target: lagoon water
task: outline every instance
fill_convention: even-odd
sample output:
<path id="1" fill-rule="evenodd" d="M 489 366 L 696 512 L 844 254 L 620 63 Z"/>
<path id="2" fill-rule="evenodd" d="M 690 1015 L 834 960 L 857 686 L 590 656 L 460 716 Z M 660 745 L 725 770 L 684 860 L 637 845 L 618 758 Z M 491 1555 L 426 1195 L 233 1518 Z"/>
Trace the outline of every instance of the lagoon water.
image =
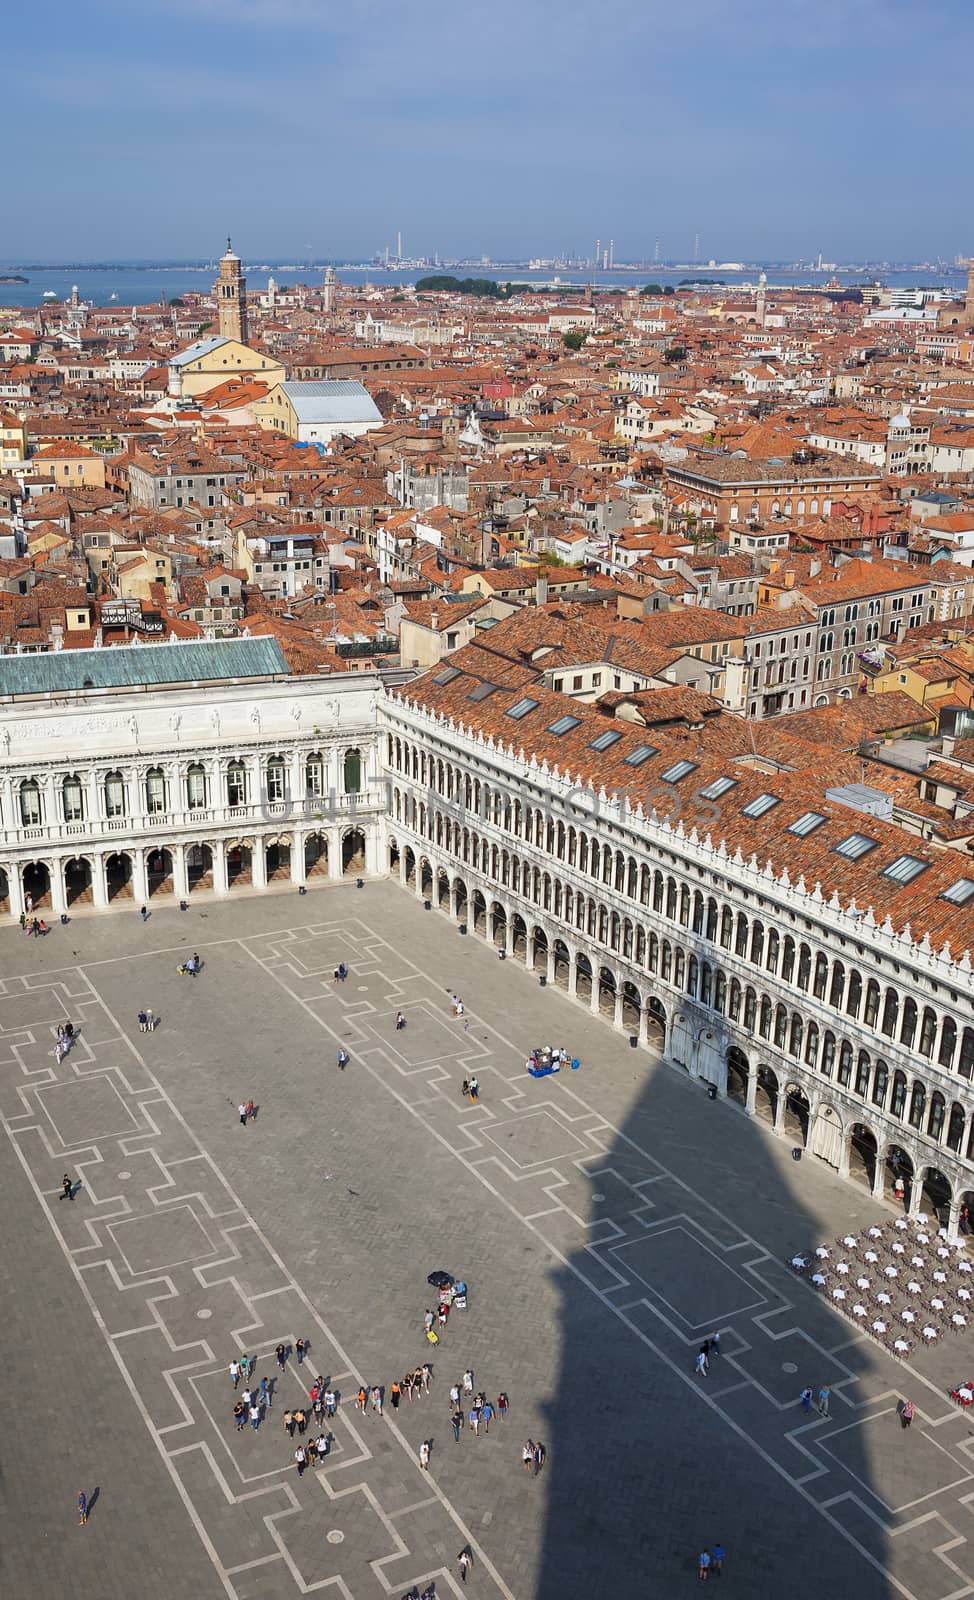
<path id="1" fill-rule="evenodd" d="M 164 293 L 168 301 L 189 292 L 208 293 L 216 276 L 216 264 L 203 267 L 172 267 L 124 265 L 69 269 L 46 268 L 24 269 L 14 264 L 0 267 L 0 273 L 21 273 L 29 283 L 0 283 L 0 308 L 39 305 L 48 289 L 60 299 L 68 298 L 75 283 L 82 299 L 97 306 L 157 304 Z M 834 273 L 790 272 L 769 267 L 767 271 L 770 286 L 821 285 L 833 277 L 845 285 L 877 279 L 893 287 L 946 287 L 960 291 L 967 279 L 963 270 L 889 271 L 838 270 Z M 597 280 L 600 287 L 633 288 L 652 281 L 675 285 L 690 276 L 710 277 L 727 285 L 757 283 L 759 266 L 735 273 L 702 267 L 673 269 L 654 266 L 643 271 L 600 273 Z M 324 268 L 318 267 L 288 270 L 245 265 L 250 292 L 265 289 L 269 275 L 283 288 L 299 282 L 321 285 Z M 337 269 L 339 280 L 347 284 L 406 285 L 434 270 L 428 268 L 397 271 L 351 267 Z M 464 267 L 452 269 L 457 276 L 479 276 L 549 285 L 556 275 L 549 271 Z M 558 275 L 565 288 L 586 286 L 590 277 L 582 271 L 565 271 Z"/>

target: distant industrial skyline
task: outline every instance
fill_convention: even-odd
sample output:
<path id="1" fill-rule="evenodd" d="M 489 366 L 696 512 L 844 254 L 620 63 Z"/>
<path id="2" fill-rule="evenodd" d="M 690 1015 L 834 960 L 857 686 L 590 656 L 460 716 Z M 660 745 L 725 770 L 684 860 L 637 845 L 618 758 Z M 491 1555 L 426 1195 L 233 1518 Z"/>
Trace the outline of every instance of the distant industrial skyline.
<path id="1" fill-rule="evenodd" d="M 94 0 L 82 8 L 51 0 L 43 7 L 16 9 L 5 24 L 5 110 L 30 151 L 18 184 L 17 217 L 0 238 L 0 256 L 42 261 L 207 257 L 228 227 L 249 259 L 368 259 L 384 249 L 444 258 L 592 257 L 596 236 L 616 261 L 805 260 L 937 260 L 974 250 L 974 226 L 957 213 L 956 180 L 972 152 L 963 39 L 971 34 L 968 0 L 929 0 L 921 12 L 908 0 L 701 0 L 684 10 L 659 1 L 604 0 L 597 13 L 567 0 L 554 20 L 545 6 L 502 0 L 474 13 L 353 0 L 334 8 L 312 0 L 171 0 L 165 12 Z M 916 62 L 933 59 L 937 74 L 919 73 Z"/>

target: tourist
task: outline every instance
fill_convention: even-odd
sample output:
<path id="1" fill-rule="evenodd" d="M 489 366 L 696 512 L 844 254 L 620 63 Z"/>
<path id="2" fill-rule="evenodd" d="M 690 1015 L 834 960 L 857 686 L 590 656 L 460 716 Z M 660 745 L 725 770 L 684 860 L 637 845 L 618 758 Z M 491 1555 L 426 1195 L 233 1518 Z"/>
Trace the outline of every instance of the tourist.
<path id="1" fill-rule="evenodd" d="M 709 1571 L 711 1563 L 711 1554 L 706 1550 L 700 1553 L 698 1564 L 698 1577 L 702 1580 L 706 1580 L 709 1575 Z"/>
<path id="2" fill-rule="evenodd" d="M 465 1547 L 458 1555 L 458 1560 L 461 1579 L 465 1584 L 468 1572 L 472 1565 L 472 1557 L 468 1548 Z"/>
<path id="3" fill-rule="evenodd" d="M 459 1442 L 460 1433 L 464 1425 L 465 1420 L 463 1411 L 458 1405 L 451 1414 L 451 1422 L 455 1442 Z"/>
<path id="4" fill-rule="evenodd" d="M 910 1427 L 914 1418 L 915 1411 L 914 1406 L 911 1400 L 907 1399 L 903 1403 L 901 1410 L 901 1425 L 904 1430 Z"/>
<path id="5" fill-rule="evenodd" d="M 806 1413 L 810 1411 L 813 1396 L 813 1392 L 810 1386 L 806 1386 L 802 1391 L 800 1395 L 800 1401 L 802 1408 Z"/>
<path id="6" fill-rule="evenodd" d="M 286 1370 L 287 1350 L 284 1343 L 279 1343 L 276 1348 L 275 1353 L 279 1368 L 282 1373 Z"/>
<path id="7" fill-rule="evenodd" d="M 397 1012 L 395 1025 L 396 1031 L 400 1031 L 404 1029 L 406 1020 L 402 1011 Z"/>
<path id="8" fill-rule="evenodd" d="M 695 1375 L 706 1376 L 708 1371 L 708 1361 L 706 1348 L 702 1345 L 697 1354 L 695 1362 Z"/>
<path id="9" fill-rule="evenodd" d="M 726 1554 L 724 1546 L 718 1543 L 713 1546 L 711 1552 L 711 1566 L 715 1576 L 720 1577 L 722 1574 L 722 1564 Z"/>
<path id="10" fill-rule="evenodd" d="M 400 1384 L 395 1380 L 390 1387 L 390 1399 L 393 1410 L 398 1411 L 402 1393 Z"/>
<path id="11" fill-rule="evenodd" d="M 336 1415 L 337 1405 L 337 1398 L 335 1392 L 331 1389 L 326 1389 L 324 1396 L 325 1417 L 332 1418 Z"/>
<path id="12" fill-rule="evenodd" d="M 535 1443 L 533 1456 L 534 1470 L 534 1476 L 539 1475 L 544 1465 L 546 1457 L 545 1447 L 541 1441 Z"/>
<path id="13" fill-rule="evenodd" d="M 818 1408 L 820 1416 L 824 1418 L 828 1418 L 830 1414 L 830 1387 L 824 1386 L 819 1390 L 818 1401 Z"/>
<path id="14" fill-rule="evenodd" d="M 309 1348 L 308 1341 L 298 1337 L 295 1344 L 295 1352 L 298 1365 L 302 1364 Z"/>
<path id="15" fill-rule="evenodd" d="M 236 1425 L 237 1431 L 242 1431 L 245 1425 L 247 1418 L 247 1408 L 245 1407 L 242 1399 L 238 1399 L 233 1406 L 233 1415 L 236 1421 Z"/>
<path id="16" fill-rule="evenodd" d="M 228 1370 L 230 1375 L 234 1390 L 236 1390 L 240 1379 L 241 1374 L 240 1363 L 235 1359 L 230 1362 Z"/>
<path id="17" fill-rule="evenodd" d="M 431 1447 L 429 1440 L 424 1440 L 420 1446 L 419 1455 L 419 1463 L 422 1470 L 429 1470 Z"/>
<path id="18" fill-rule="evenodd" d="M 88 1506 L 86 1494 L 83 1490 L 79 1490 L 77 1498 L 78 1516 L 80 1526 L 85 1526 L 87 1522 L 88 1512 Z"/>
<path id="19" fill-rule="evenodd" d="M 522 1448 L 522 1464 L 527 1472 L 533 1471 L 535 1445 L 533 1441 L 528 1439 Z"/>
<path id="20" fill-rule="evenodd" d="M 289 1409 L 285 1411 L 283 1419 L 283 1426 L 286 1433 L 293 1438 L 295 1426 L 295 1421 L 292 1411 Z"/>
<path id="21" fill-rule="evenodd" d="M 497 1406 L 497 1413 L 502 1419 L 506 1418 L 509 1408 L 510 1403 L 506 1392 L 501 1392 L 498 1397 Z"/>
<path id="22" fill-rule="evenodd" d="M 74 1197 L 74 1189 L 73 1182 L 68 1173 L 65 1173 L 62 1178 L 62 1192 L 60 1198 L 67 1198 L 73 1202 Z"/>

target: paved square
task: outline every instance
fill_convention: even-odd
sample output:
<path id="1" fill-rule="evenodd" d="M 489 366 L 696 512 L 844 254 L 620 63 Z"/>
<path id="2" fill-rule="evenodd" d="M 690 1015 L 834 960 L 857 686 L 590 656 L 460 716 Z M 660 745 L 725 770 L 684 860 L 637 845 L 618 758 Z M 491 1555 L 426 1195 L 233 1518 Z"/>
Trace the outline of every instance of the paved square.
<path id="1" fill-rule="evenodd" d="M 61 1144 L 67 1148 L 73 1148 L 88 1142 L 127 1134 L 135 1131 L 140 1124 L 112 1081 L 104 1077 L 87 1082 L 66 1082 L 50 1088 L 37 1088 L 37 1100 Z"/>
<path id="2" fill-rule="evenodd" d="M 614 1248 L 612 1253 L 622 1266 L 669 1306 L 690 1329 L 711 1329 L 730 1320 L 737 1313 L 763 1305 L 764 1298 L 751 1283 L 722 1261 L 686 1228 L 668 1229 Z"/>
<path id="3" fill-rule="evenodd" d="M 455 1555 L 468 1543 L 476 1560 L 468 1592 L 485 1600 L 564 1600 L 608 1589 L 620 1600 L 695 1587 L 695 1557 L 705 1543 L 725 1542 L 728 1595 L 938 1600 L 974 1593 L 969 1521 L 971 1427 L 945 1400 L 946 1383 L 974 1369 L 970 1339 L 901 1368 L 837 1317 L 782 1265 L 797 1246 L 865 1223 L 876 1204 L 814 1160 L 792 1163 L 789 1148 L 571 1001 L 389 883 L 196 902 L 188 913 L 80 915 L 39 943 L 0 929 L 0 1191 L 6 1230 L 0 1268 L 8 1391 L 0 1499 L 3 1595 L 67 1592 L 81 1599 L 287 1600 L 318 1589 L 356 1600 L 391 1600 L 435 1580 L 439 1597 L 461 1593 Z M 299 1478 L 283 1410 L 304 1403 L 318 1373 L 340 1396 L 327 1455 Z M 447 1388 L 467 1366 L 490 1396 L 510 1395 L 510 1418 L 453 1442 Z M 257 1431 L 235 1429 L 227 1362 L 246 1350 L 274 1400 Z M 466 1277 L 471 1295 L 430 1348 L 422 1329 L 432 1267 Z M 536 1083 L 524 1074 L 525 1047 L 545 1036 L 570 1039 L 582 1069 Z M 391 1406 L 391 1383 L 430 1359 L 432 1392 Z M 55 1064 L 51 1026 L 67 1014 L 83 1028 L 73 1057 Z M 832 1385 L 832 1419 L 802 1413 L 796 1397 L 805 1383 Z M 718 1325 L 723 1347 L 706 1381 L 693 1376 L 695 1345 Z M 525 1475 L 519 1453 L 526 1437 L 546 1443 L 544 1473 Z M 384 1386 L 384 1416 L 356 1410 L 358 1384 Z M 195 945 L 206 963 L 198 982 L 179 980 L 175 962 Z M 77 1530 L 72 1506 L 80 1484 L 95 1502 L 87 1530 Z M 904 1437 L 895 1404 L 908 1391 L 919 1413 Z M 147 1036 L 136 1027 L 137 1006 L 151 1003 L 162 1024 Z M 57 1198 L 65 1165 L 81 1182 L 73 1202 Z M 459 1093 L 472 1066 L 482 1085 L 476 1107 Z M 252 1095 L 261 1114 L 242 1129 L 235 1106 Z M 48 1448 L 64 1436 L 66 1396 L 71 1395 L 70 1449 Z M 273 1356 L 279 1341 L 292 1350 L 282 1375 Z M 340 1042 L 352 1054 L 346 1073 L 334 1064 Z M 450 1015 L 453 992 L 465 995 L 465 1017 Z M 422 1441 L 431 1441 L 430 1471 L 417 1462 Z M 298 1337 L 311 1342 L 304 1365 L 293 1354 Z"/>
<path id="4" fill-rule="evenodd" d="M 216 1246 L 189 1207 L 176 1207 L 149 1216 L 111 1225 L 109 1230 L 129 1271 L 135 1274 L 198 1261 L 214 1255 Z"/>

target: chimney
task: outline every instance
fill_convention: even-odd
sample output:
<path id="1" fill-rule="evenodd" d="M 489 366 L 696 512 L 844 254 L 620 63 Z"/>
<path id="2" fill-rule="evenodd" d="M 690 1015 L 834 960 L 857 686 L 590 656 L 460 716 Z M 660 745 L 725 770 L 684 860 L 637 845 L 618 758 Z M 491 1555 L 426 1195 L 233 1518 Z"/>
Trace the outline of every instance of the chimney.
<path id="1" fill-rule="evenodd" d="M 546 576 L 539 574 L 536 583 L 536 605 L 540 607 L 548 604 L 548 581 Z"/>
<path id="2" fill-rule="evenodd" d="M 437 630 L 439 621 L 438 612 L 434 610 L 431 614 L 431 627 L 434 632 Z"/>

